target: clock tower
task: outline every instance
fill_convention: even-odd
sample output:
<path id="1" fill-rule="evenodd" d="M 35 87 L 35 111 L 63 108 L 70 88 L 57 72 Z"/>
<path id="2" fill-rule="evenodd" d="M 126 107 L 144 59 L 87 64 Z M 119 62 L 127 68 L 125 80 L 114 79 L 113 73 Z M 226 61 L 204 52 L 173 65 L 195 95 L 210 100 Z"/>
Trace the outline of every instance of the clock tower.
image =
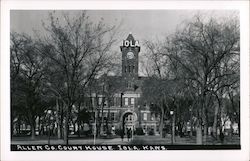
<path id="1" fill-rule="evenodd" d="M 120 47 L 122 54 L 122 75 L 124 82 L 125 80 L 125 85 L 128 89 L 132 89 L 134 86 L 138 77 L 138 70 L 139 58 L 139 54 L 140 50 L 139 41 L 135 40 L 132 34 L 129 34 L 126 40 L 123 40 L 122 45 Z"/>

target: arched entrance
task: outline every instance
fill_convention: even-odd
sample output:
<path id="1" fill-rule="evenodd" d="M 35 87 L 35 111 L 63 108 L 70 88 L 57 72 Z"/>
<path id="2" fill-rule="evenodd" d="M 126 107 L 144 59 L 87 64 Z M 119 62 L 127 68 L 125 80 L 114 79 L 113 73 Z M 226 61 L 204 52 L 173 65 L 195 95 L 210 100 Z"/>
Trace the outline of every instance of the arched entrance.
<path id="1" fill-rule="evenodd" d="M 137 116 L 135 112 L 129 111 L 127 111 L 123 113 L 121 117 L 121 128 L 126 135 L 127 129 L 131 129 L 133 132 L 135 129 L 135 123 L 137 119 Z"/>

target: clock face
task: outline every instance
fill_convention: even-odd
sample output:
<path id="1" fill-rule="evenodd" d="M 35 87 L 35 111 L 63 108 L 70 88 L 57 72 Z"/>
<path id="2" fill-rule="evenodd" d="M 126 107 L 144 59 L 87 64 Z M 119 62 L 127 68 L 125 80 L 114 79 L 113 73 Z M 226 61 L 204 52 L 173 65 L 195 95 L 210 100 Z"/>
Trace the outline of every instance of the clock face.
<path id="1" fill-rule="evenodd" d="M 133 52 L 128 52 L 127 55 L 128 60 L 129 59 L 133 59 L 134 57 L 134 56 Z"/>

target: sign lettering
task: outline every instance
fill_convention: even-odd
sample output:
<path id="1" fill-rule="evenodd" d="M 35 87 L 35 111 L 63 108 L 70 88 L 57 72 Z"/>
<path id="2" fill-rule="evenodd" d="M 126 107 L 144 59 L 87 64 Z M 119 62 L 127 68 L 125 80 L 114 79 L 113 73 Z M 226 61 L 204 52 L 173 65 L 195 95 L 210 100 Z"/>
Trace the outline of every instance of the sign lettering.
<path id="1" fill-rule="evenodd" d="M 134 42 L 130 40 L 131 41 L 127 40 L 123 40 L 122 42 L 122 46 L 129 47 L 129 46 L 132 47 L 139 47 L 139 41 L 134 41 Z"/>

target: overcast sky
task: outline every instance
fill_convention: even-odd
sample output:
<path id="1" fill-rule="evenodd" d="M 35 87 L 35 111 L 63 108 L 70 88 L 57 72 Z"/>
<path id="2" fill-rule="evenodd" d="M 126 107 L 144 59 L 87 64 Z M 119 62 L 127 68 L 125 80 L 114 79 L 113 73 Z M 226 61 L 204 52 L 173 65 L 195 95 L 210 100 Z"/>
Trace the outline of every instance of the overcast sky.
<path id="1" fill-rule="evenodd" d="M 87 12 L 90 19 L 94 22 L 98 22 L 102 17 L 107 25 L 117 25 L 122 21 L 122 25 L 120 33 L 121 37 L 125 38 L 131 31 L 136 39 L 141 40 L 153 38 L 157 37 L 160 38 L 165 35 L 175 32 L 176 27 L 184 21 L 192 18 L 195 14 L 200 13 L 208 15 L 208 17 L 222 17 L 226 16 L 227 17 L 231 15 L 232 11 L 228 10 L 212 11 L 184 10 L 122 10 L 92 10 Z M 10 23 L 11 31 L 22 32 L 32 35 L 34 30 L 40 31 L 42 34 L 44 31 L 42 25 L 42 21 L 47 22 L 48 18 L 48 11 L 36 10 L 28 10 L 15 11 L 11 11 Z M 79 11 L 67 11 L 73 16 L 79 14 Z M 57 11 L 58 15 L 60 15 L 61 11 Z"/>
<path id="2" fill-rule="evenodd" d="M 88 10 L 87 13 L 90 20 L 96 23 L 102 18 L 104 19 L 104 23 L 109 26 L 122 24 L 119 31 L 119 35 L 117 37 L 119 44 L 117 47 L 113 47 L 119 54 L 119 46 L 121 41 L 127 37 L 130 32 L 131 32 L 136 40 L 142 41 L 144 40 L 161 39 L 170 34 L 174 32 L 184 21 L 188 21 L 195 15 L 199 13 L 200 14 L 207 18 L 211 17 L 218 18 L 227 18 L 238 13 L 234 10 L 182 10 Z M 11 30 L 19 33 L 23 32 L 33 36 L 33 30 L 40 32 L 40 34 L 44 34 L 44 30 L 42 26 L 42 21 L 48 24 L 48 13 L 52 11 L 40 10 L 12 10 L 10 16 L 10 26 Z M 78 15 L 81 12 L 74 10 L 76 11 L 67 11 L 72 18 Z M 62 13 L 62 11 L 55 11 L 59 18 Z M 141 54 L 144 50 L 142 46 Z"/>

